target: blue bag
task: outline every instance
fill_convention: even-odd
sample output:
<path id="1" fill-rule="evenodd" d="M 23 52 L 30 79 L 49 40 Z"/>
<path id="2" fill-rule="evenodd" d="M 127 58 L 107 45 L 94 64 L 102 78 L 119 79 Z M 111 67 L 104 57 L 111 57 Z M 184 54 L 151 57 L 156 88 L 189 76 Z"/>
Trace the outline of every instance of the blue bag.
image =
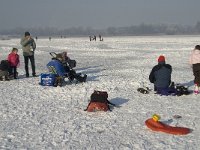
<path id="1" fill-rule="evenodd" d="M 54 86 L 55 81 L 56 79 L 56 75 L 54 74 L 48 73 L 50 74 L 43 74 L 43 72 L 40 76 L 40 83 L 39 84 L 43 86 Z"/>

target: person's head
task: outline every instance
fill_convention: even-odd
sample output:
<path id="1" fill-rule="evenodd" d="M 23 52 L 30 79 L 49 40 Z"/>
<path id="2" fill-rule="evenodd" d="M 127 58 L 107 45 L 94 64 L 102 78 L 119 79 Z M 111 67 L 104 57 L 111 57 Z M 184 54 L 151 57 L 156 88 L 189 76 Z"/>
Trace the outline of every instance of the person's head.
<path id="1" fill-rule="evenodd" d="M 27 30 L 24 35 L 24 36 L 28 38 L 29 36 L 30 38 L 30 34 Z"/>
<path id="2" fill-rule="evenodd" d="M 165 63 L 165 57 L 162 55 L 161 54 L 158 58 L 158 63 Z"/>
<path id="3" fill-rule="evenodd" d="M 69 56 L 67 56 L 67 52 L 66 51 L 62 53 L 63 60 L 67 60 L 65 59 Z"/>
<path id="4" fill-rule="evenodd" d="M 195 49 L 200 50 L 200 45 L 196 45 L 195 48 Z"/>
<path id="5" fill-rule="evenodd" d="M 56 57 L 56 59 L 62 62 L 63 61 L 63 57 L 62 54 L 57 54 Z"/>
<path id="6" fill-rule="evenodd" d="M 18 49 L 17 48 L 14 48 L 13 47 L 12 52 L 17 54 L 18 53 Z"/>

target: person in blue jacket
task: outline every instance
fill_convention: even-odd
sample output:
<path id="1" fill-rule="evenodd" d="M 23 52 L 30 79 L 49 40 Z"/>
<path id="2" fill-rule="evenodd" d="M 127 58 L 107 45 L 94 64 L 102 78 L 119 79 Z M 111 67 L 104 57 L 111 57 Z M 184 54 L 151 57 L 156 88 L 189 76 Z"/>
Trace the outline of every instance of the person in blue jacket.
<path id="1" fill-rule="evenodd" d="M 75 79 L 79 82 L 86 82 L 87 75 L 83 75 L 80 73 L 76 73 L 76 71 L 71 68 L 67 65 L 66 64 L 65 59 L 67 58 L 63 58 L 62 54 L 57 54 L 56 58 L 52 58 L 52 59 L 47 65 L 48 68 L 50 72 L 56 75 L 56 80 L 57 78 L 56 84 L 60 85 L 61 86 L 64 79 L 65 78 L 67 77 L 70 81 L 71 82 Z"/>
<path id="2" fill-rule="evenodd" d="M 47 65 L 48 68 L 50 72 L 59 76 L 62 77 L 66 76 L 66 75 L 68 72 L 67 73 L 62 63 L 59 59 L 52 59 Z"/>
<path id="3" fill-rule="evenodd" d="M 165 93 L 169 92 L 170 88 L 171 80 L 172 69 L 171 65 L 165 63 L 165 57 L 161 55 L 160 57 L 159 55 L 158 61 L 158 65 L 154 66 L 149 76 L 149 78 L 150 82 L 154 84 L 154 89 L 157 93 L 161 94 L 159 93 L 165 92 Z"/>

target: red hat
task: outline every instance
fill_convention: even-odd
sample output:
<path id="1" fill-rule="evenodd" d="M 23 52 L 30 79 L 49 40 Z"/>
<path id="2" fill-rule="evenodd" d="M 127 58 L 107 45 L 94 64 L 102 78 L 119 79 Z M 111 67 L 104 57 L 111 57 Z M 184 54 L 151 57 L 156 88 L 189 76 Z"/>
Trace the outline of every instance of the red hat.
<path id="1" fill-rule="evenodd" d="M 165 58 L 162 54 L 160 57 L 159 55 L 158 62 L 164 62 L 165 60 Z"/>

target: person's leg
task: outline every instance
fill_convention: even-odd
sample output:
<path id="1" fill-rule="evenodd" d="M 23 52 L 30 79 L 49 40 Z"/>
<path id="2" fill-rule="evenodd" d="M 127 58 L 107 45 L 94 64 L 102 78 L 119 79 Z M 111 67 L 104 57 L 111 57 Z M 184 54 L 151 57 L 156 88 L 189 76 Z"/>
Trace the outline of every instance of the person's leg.
<path id="1" fill-rule="evenodd" d="M 0 70 L 0 81 L 3 81 L 5 79 L 6 73 L 5 71 Z"/>
<path id="2" fill-rule="evenodd" d="M 195 86 L 194 91 L 197 95 L 199 93 L 200 79 L 200 71 L 196 71 L 194 74 L 195 78 L 194 80 Z"/>
<path id="3" fill-rule="evenodd" d="M 8 70 L 9 74 L 9 76 L 12 76 L 13 74 L 13 67 L 10 66 Z"/>
<path id="4" fill-rule="evenodd" d="M 26 77 L 29 77 L 29 71 L 28 66 L 29 56 L 24 56 L 24 60 L 25 66 Z"/>
<path id="5" fill-rule="evenodd" d="M 75 75 L 75 79 L 79 82 L 86 82 L 87 76 L 86 74 L 84 75 L 80 73 L 79 73 Z"/>
<path id="6" fill-rule="evenodd" d="M 17 79 L 17 67 L 15 67 L 17 66 L 13 67 L 14 75 L 14 79 Z"/>
<path id="7" fill-rule="evenodd" d="M 9 76 L 8 78 L 9 72 L 7 71 L 1 71 L 0 69 L 0 79 L 4 81 L 7 80 L 5 81 L 9 81 Z"/>
<path id="8" fill-rule="evenodd" d="M 157 91 L 157 88 L 154 84 L 154 91 Z"/>
<path id="9" fill-rule="evenodd" d="M 30 56 L 31 65 L 32 69 L 32 75 L 35 76 L 36 76 L 35 67 L 35 62 L 34 55 Z"/>

